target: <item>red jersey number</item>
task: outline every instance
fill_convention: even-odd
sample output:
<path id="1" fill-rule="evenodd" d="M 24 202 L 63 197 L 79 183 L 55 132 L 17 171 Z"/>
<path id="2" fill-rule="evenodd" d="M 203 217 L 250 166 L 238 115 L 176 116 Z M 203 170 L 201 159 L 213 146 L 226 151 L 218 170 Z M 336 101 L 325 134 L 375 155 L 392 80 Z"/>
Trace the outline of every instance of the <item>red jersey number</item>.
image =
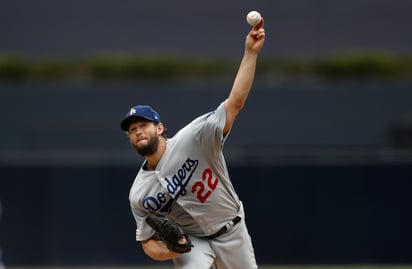
<path id="1" fill-rule="evenodd" d="M 197 193 L 197 197 L 200 202 L 203 203 L 205 202 L 215 189 L 219 182 L 218 178 L 213 179 L 212 169 L 208 168 L 206 169 L 205 169 L 202 175 L 202 181 L 198 180 L 200 181 L 195 182 L 193 186 L 192 187 L 192 193 Z"/>

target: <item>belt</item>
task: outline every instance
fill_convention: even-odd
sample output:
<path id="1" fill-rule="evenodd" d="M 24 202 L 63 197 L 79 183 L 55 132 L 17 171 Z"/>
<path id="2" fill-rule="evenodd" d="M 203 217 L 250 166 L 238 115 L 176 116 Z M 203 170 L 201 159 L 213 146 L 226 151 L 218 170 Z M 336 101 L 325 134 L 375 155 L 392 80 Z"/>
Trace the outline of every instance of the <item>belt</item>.
<path id="1" fill-rule="evenodd" d="M 242 217 L 237 216 L 233 219 L 223 227 L 217 232 L 211 235 L 205 237 L 208 239 L 212 239 L 216 238 L 225 233 L 231 228 L 236 225 L 236 224 L 240 222 L 241 218 Z"/>

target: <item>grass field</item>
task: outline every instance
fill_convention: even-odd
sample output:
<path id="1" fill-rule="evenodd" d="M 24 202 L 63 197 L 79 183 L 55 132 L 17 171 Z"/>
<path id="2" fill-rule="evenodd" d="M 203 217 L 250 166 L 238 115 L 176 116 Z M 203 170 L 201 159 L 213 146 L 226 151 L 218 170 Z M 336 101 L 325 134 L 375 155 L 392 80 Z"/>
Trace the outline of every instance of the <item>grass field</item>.
<path id="1" fill-rule="evenodd" d="M 408 265 L 264 265 L 258 267 L 261 269 L 407 269 L 412 268 L 412 264 Z M 117 267 L 113 266 L 60 266 L 41 266 L 21 267 L 17 267 L 10 266 L 5 269 L 171 269 L 174 267 L 167 267 L 163 266 L 159 267 L 153 266 L 121 266 Z"/>

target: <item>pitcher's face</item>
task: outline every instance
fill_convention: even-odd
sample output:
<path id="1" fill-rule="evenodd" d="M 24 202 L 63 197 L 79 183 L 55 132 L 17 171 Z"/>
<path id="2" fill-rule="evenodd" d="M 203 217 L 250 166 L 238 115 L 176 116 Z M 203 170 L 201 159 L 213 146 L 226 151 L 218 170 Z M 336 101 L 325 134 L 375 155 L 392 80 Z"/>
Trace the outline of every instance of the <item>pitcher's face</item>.
<path id="1" fill-rule="evenodd" d="M 141 156 L 149 156 L 154 154 L 157 150 L 159 143 L 159 137 L 162 133 L 161 124 L 155 124 L 154 122 L 146 120 L 139 120 L 130 124 L 128 132 L 129 138 L 131 144 Z"/>

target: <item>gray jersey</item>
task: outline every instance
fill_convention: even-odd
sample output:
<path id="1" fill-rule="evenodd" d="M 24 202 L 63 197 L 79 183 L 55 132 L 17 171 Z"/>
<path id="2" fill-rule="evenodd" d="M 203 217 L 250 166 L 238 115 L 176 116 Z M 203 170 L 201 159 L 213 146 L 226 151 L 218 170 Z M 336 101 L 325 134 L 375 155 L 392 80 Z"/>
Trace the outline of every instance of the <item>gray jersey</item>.
<path id="1" fill-rule="evenodd" d="M 215 233 L 237 215 L 242 216 L 241 203 L 231 183 L 225 161 L 222 153 L 223 145 L 227 136 L 223 137 L 223 130 L 226 119 L 224 102 L 214 111 L 200 116 L 183 128 L 173 137 L 167 140 L 166 150 L 154 171 L 144 170 L 144 163 L 139 171 L 131 188 L 129 197 L 132 211 L 137 224 L 136 237 L 138 241 L 149 239 L 156 232 L 144 221 L 149 212 L 155 212 L 166 216 L 170 219 L 175 221 L 187 232 L 196 236 L 203 236 Z"/>

